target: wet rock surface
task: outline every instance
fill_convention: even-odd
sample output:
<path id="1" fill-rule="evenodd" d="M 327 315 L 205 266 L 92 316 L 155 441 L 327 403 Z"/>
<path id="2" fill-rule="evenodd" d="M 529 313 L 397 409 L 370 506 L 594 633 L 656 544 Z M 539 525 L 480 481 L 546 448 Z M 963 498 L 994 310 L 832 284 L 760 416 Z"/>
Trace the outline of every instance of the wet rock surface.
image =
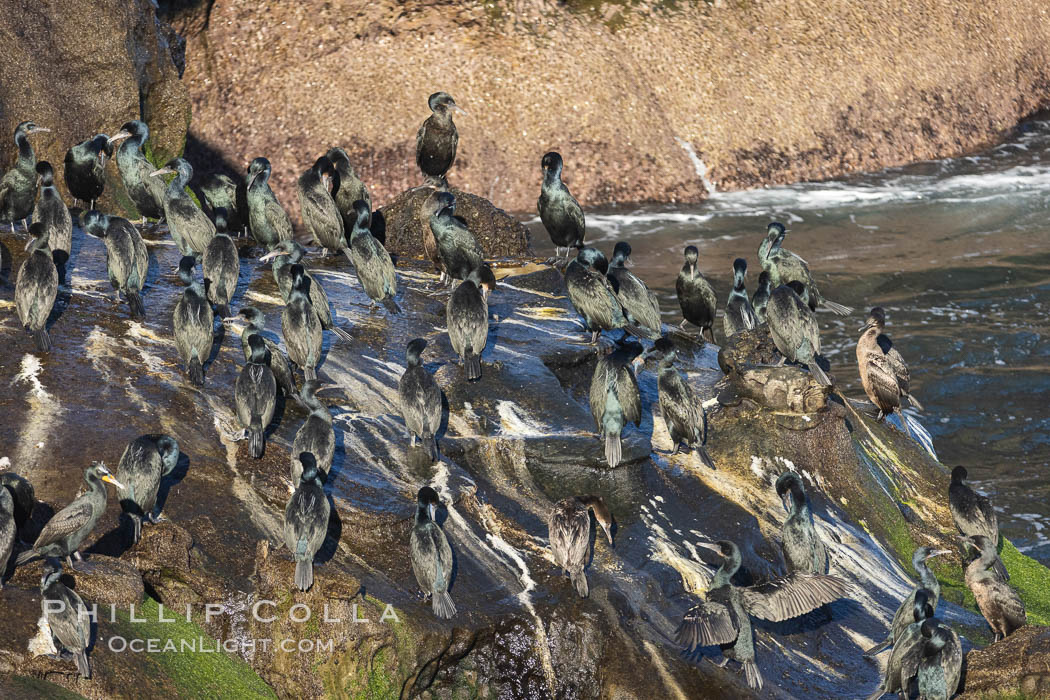
<path id="1" fill-rule="evenodd" d="M 1012 694 L 1036 698 L 1050 696 L 1050 627 L 1027 627 L 1019 630 L 1004 640 L 986 648 L 972 651 L 966 656 L 964 677 L 960 697 L 973 698 Z"/>

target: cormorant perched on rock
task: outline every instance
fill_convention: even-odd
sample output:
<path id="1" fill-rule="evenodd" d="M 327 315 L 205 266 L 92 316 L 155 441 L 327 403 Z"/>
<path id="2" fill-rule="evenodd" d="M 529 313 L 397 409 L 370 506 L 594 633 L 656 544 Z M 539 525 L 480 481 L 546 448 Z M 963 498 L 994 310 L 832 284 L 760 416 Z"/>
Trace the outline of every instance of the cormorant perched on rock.
<path id="1" fill-rule="evenodd" d="M 607 276 L 614 294 L 621 305 L 628 329 L 634 334 L 652 340 L 660 337 L 661 326 L 659 302 L 656 296 L 640 279 L 626 268 L 633 263 L 628 260 L 632 250 L 628 242 L 621 241 L 615 245 L 613 257 L 608 268 Z"/>
<path id="2" fill-rule="evenodd" d="M 326 538 L 330 513 L 330 505 L 322 487 L 322 479 L 312 454 L 307 451 L 298 456 L 304 467 L 296 489 L 289 500 L 285 513 L 284 540 L 296 563 L 295 586 L 301 591 L 307 591 L 313 585 L 313 560 Z"/>
<path id="3" fill-rule="evenodd" d="M 371 213 L 365 200 L 359 200 L 352 205 L 355 218 L 349 239 L 349 257 L 355 269 L 359 281 L 372 302 L 382 302 L 390 307 L 397 308 L 393 300 L 397 293 L 397 278 L 394 266 L 389 254 L 385 249 L 372 235 L 369 229 Z"/>
<path id="4" fill-rule="evenodd" d="M 205 249 L 202 259 L 202 267 L 208 299 L 213 303 L 220 318 L 225 318 L 230 315 L 229 305 L 236 290 L 240 271 L 240 264 L 237 246 L 227 232 L 225 210 L 221 208 L 215 212 L 216 233 Z"/>
<path id="5" fill-rule="evenodd" d="M 235 385 L 235 405 L 238 418 L 249 442 L 250 452 L 255 459 L 262 458 L 265 446 L 265 431 L 272 419 L 275 408 L 277 387 L 275 378 L 270 367 L 270 357 L 262 336 L 256 334 L 249 337 L 250 357 L 238 376 Z"/>
<path id="6" fill-rule="evenodd" d="M 41 222 L 35 222 L 29 229 L 34 238 L 28 245 L 29 255 L 19 268 L 15 285 L 15 300 L 16 310 L 23 327 L 34 334 L 38 351 L 47 353 L 51 351 L 51 340 L 45 327 L 57 296 L 59 278 L 49 247 L 47 231 Z"/>
<path id="7" fill-rule="evenodd" d="M 862 349 L 866 355 L 875 356 L 867 362 L 877 362 L 882 368 L 878 374 L 884 374 L 886 379 L 879 381 L 877 377 L 871 377 L 876 384 L 873 388 L 879 394 L 891 390 L 890 376 L 895 379 L 898 390 L 897 405 L 901 405 L 900 398 L 906 397 L 916 410 L 923 410 L 922 406 L 910 393 L 910 372 L 900 353 L 893 347 L 893 343 L 883 332 L 885 325 L 885 311 L 880 307 L 874 307 L 871 311 L 866 323 L 860 330 L 862 336 L 857 348 L 858 362 L 861 361 Z M 872 390 L 865 383 L 865 389 L 871 399 Z M 885 384 L 885 389 L 880 390 L 881 384 Z M 872 402 L 881 405 L 873 397 Z M 881 353 L 886 359 L 877 356 Z M 887 395 L 886 400 L 892 398 Z"/>
<path id="8" fill-rule="evenodd" d="M 658 382 L 659 410 L 673 444 L 671 456 L 677 454 L 680 446 L 683 442 L 697 453 L 702 462 L 711 469 L 716 468 L 705 448 L 707 429 L 706 413 L 701 402 L 697 400 L 691 387 L 674 365 L 677 358 L 677 352 L 672 342 L 665 337 L 658 339 L 652 348 L 641 358 L 642 362 L 650 356 L 655 356 L 659 358 Z"/>
<path id="9" fill-rule="evenodd" d="M 102 240 L 106 249 L 108 274 L 118 302 L 120 293 L 124 292 L 132 317 L 140 319 L 145 318 L 145 309 L 141 295 L 141 291 L 147 278 L 149 257 L 147 248 L 139 232 L 128 220 L 115 216 L 109 216 L 94 209 L 82 214 L 82 225 L 85 232 Z"/>
<path id="10" fill-rule="evenodd" d="M 17 527 L 15 517 L 15 509 L 14 500 L 10 491 L 5 488 L 0 488 L 0 591 L 3 587 L 3 576 L 7 569 L 8 561 L 13 550 L 16 537 Z"/>
<path id="11" fill-rule="evenodd" d="M 873 655 L 892 645 L 900 638 L 907 626 L 914 622 L 911 612 L 915 609 L 918 592 L 922 590 L 934 612 L 939 602 L 940 592 L 940 584 L 926 562 L 933 557 L 950 553 L 946 550 L 936 550 L 927 546 L 923 546 L 916 549 L 913 554 L 912 561 L 913 567 L 919 575 L 920 584 L 909 596 L 902 601 L 893 618 L 889 634 L 885 640 L 864 652 L 868 656 Z"/>
<path id="12" fill-rule="evenodd" d="M 452 112 L 465 113 L 447 93 L 439 92 L 431 95 L 427 102 L 433 114 L 425 120 L 417 133 L 416 150 L 416 162 L 424 177 L 443 177 L 451 167 L 455 159 L 458 143 L 458 133 L 452 118 Z"/>
<path id="13" fill-rule="evenodd" d="M 356 201 L 364 200 L 370 212 L 372 207 L 371 197 L 366 186 L 357 176 L 350 162 L 347 152 L 342 147 L 333 147 L 327 152 L 326 156 L 333 166 L 336 173 L 333 183 L 331 195 L 342 218 L 344 231 L 351 231 L 357 216 L 353 206 Z"/>
<path id="14" fill-rule="evenodd" d="M 456 608 L 448 591 L 453 564 L 451 548 L 444 533 L 435 520 L 436 507 L 441 503 L 437 492 L 429 486 L 423 486 L 417 494 L 417 506 L 414 524 L 410 537 L 410 550 L 412 567 L 418 584 L 425 595 L 431 599 L 433 612 L 438 618 L 449 619 L 456 614 Z"/>
<path id="15" fill-rule="evenodd" d="M 787 471 L 778 478 L 775 486 L 777 494 L 781 497 L 788 516 L 783 525 L 783 550 L 789 574 L 796 572 L 826 574 L 828 570 L 828 556 L 825 546 L 816 531 L 809 502 L 800 478 L 795 472 Z"/>
<path id="16" fill-rule="evenodd" d="M 746 290 L 746 280 L 747 264 L 744 258 L 736 258 L 733 263 L 734 273 L 734 284 L 728 298 L 723 321 L 723 330 L 727 339 L 741 331 L 753 329 L 759 324 L 753 307 Z"/>
<path id="17" fill-rule="evenodd" d="M 406 369 L 399 381 L 399 404 L 413 447 L 419 437 L 431 461 L 437 461 L 439 457 L 436 435 L 442 421 L 442 404 L 441 391 L 433 377 L 422 365 L 421 355 L 427 344 L 424 338 L 416 338 L 408 343 L 406 351 Z"/>
<path id="18" fill-rule="evenodd" d="M 757 287 L 751 301 L 757 323 L 761 324 L 766 322 L 766 310 L 772 289 L 770 275 L 768 271 L 763 270 L 759 275 Z"/>
<path id="19" fill-rule="evenodd" d="M 704 330 L 708 332 L 710 342 L 714 343 L 713 326 L 716 314 L 717 298 L 710 284 L 698 269 L 698 249 L 691 245 L 685 248 L 684 254 L 685 262 L 676 280 L 676 292 L 683 316 L 682 328 L 687 321 L 698 327 L 702 339 Z"/>
<path id="20" fill-rule="evenodd" d="M 913 600 L 907 611 L 907 622 L 894 642 L 884 675 L 884 679 L 880 687 L 868 700 L 877 700 L 887 693 L 907 696 L 911 679 L 917 675 L 924 645 L 924 639 L 921 631 L 923 623 L 933 617 L 936 601 L 932 602 L 931 593 L 925 589 L 919 589 L 914 594 Z"/>
<path id="21" fill-rule="evenodd" d="M 626 423 L 632 422 L 639 427 L 641 419 L 641 401 L 637 381 L 632 368 L 632 361 L 643 351 L 639 344 L 631 342 L 623 345 L 614 352 L 599 359 L 595 367 L 589 392 L 589 405 L 599 433 L 604 439 L 606 460 L 610 468 L 616 467 L 621 461 L 621 433 Z"/>
<path id="22" fill-rule="evenodd" d="M 327 157 L 322 156 L 298 178 L 296 190 L 301 209 L 301 215 L 304 224 L 316 243 L 328 253 L 337 253 L 345 247 L 343 219 L 329 190 L 336 171 Z"/>
<path id="23" fill-rule="evenodd" d="M 192 383 L 198 386 L 204 386 L 204 376 L 203 365 L 210 355 L 213 343 L 213 331 L 214 315 L 205 293 L 203 285 L 194 278 L 196 260 L 191 254 L 181 258 L 179 266 L 179 278 L 186 287 L 174 308 L 173 315 L 173 328 L 176 348 L 187 367 L 188 375 Z"/>
<path id="24" fill-rule="evenodd" d="M 107 491 L 103 482 L 111 483 L 123 491 L 126 487 L 112 476 L 104 464 L 96 462 L 85 471 L 84 479 L 89 489 L 52 517 L 43 528 L 31 549 L 21 553 L 15 563 L 20 565 L 37 558 L 46 558 L 65 559 L 70 568 L 74 568 L 71 557 L 74 553 L 80 560 L 79 548 L 92 531 L 105 510 L 107 501 Z"/>
<path id="25" fill-rule="evenodd" d="M 178 463 L 180 452 L 177 441 L 171 436 L 159 434 L 147 434 L 132 440 L 127 446 L 117 467 L 117 477 L 126 488 L 119 502 L 123 512 L 132 522 L 134 543 L 140 540 L 143 520 L 156 523 L 159 518 L 154 512 L 162 478 L 172 472 Z"/>
<path id="26" fill-rule="evenodd" d="M 200 256 L 215 235 L 216 229 L 214 224 L 186 192 L 186 188 L 192 178 L 193 170 L 189 162 L 182 158 L 174 158 L 162 168 L 151 172 L 152 177 L 175 173 L 176 177 L 168 184 L 164 197 L 165 218 L 174 241 L 183 256 L 189 255 Z"/>
<path id="27" fill-rule="evenodd" d="M 309 281 L 309 299 L 323 329 L 334 329 L 334 319 L 332 314 L 328 297 L 324 289 L 319 283 L 301 263 L 306 251 L 301 244 L 294 240 L 285 240 L 275 245 L 272 250 L 260 258 L 260 262 L 273 260 L 272 269 L 279 291 L 287 305 L 291 297 L 292 283 L 291 266 L 298 264 L 303 267 L 303 273 Z"/>
<path id="28" fill-rule="evenodd" d="M 590 533 L 590 521 L 587 510 L 593 510 L 596 521 L 606 535 L 610 546 L 614 546 L 611 531 L 612 517 L 602 498 L 594 495 L 568 497 L 556 503 L 547 518 L 550 547 L 557 565 L 568 574 L 580 597 L 587 597 L 589 593 L 588 581 L 584 571 L 588 560 Z"/>
<path id="29" fill-rule="evenodd" d="M 291 267 L 292 288 L 286 305 L 282 312 L 282 331 L 290 360 L 303 370 L 306 380 L 316 379 L 316 367 L 320 360 L 323 339 L 321 322 L 312 306 L 310 298 L 311 279 L 307 276 L 303 267 L 294 263 Z"/>
<path id="30" fill-rule="evenodd" d="M 211 211 L 212 220 L 218 225 L 217 217 L 220 209 L 224 211 L 226 227 L 225 231 L 238 238 L 247 231 L 247 220 L 246 185 L 244 181 L 236 181 L 228 175 L 223 173 L 215 173 L 204 178 L 200 185 L 200 189 Z"/>
<path id="31" fill-rule="evenodd" d="M 984 535 L 960 536 L 965 552 L 973 550 L 978 556 L 965 566 L 965 582 L 975 597 L 978 607 L 995 634 L 995 641 L 999 641 L 1027 623 L 1024 603 L 1013 589 L 1000 579 L 999 575 L 993 570 L 997 562 L 1001 563 L 996 551 L 996 544 Z"/>
<path id="32" fill-rule="evenodd" d="M 463 280 L 483 262 L 483 251 L 463 220 L 454 215 L 455 197 L 449 192 L 436 192 L 427 200 L 429 224 L 436 243 L 436 254 L 442 274 L 442 281 Z"/>
<path id="33" fill-rule="evenodd" d="M 591 344 L 597 343 L 600 332 L 623 328 L 627 322 L 622 311 L 622 307 L 613 290 L 604 272 L 599 269 L 599 259 L 605 259 L 595 248 L 583 247 L 566 268 L 564 276 L 569 299 L 578 314 L 582 317 L 586 330 L 591 332 Z"/>
<path id="34" fill-rule="evenodd" d="M 990 499 L 976 492 L 963 482 L 969 477 L 964 466 L 958 466 L 953 469 L 949 489 L 949 504 L 954 523 L 961 534 L 965 536 L 982 535 L 992 542 L 994 547 L 998 546 L 999 536 L 996 513 Z M 1004 582 L 1009 580 L 1009 575 L 1001 561 L 997 559 L 994 565 L 994 570 Z"/>
<path id="35" fill-rule="evenodd" d="M 481 357 L 487 343 L 488 329 L 488 307 L 483 288 L 483 276 L 482 267 L 472 271 L 451 295 L 447 303 L 446 320 L 450 342 L 454 350 L 461 358 L 467 380 L 472 381 L 480 379 L 482 375 Z"/>
<path id="36" fill-rule="evenodd" d="M 27 479 L 14 472 L 0 473 L 0 485 L 11 494 L 14 502 L 14 518 L 20 533 L 32 515 L 36 502 L 33 486 Z"/>
<path id="37" fill-rule="evenodd" d="M 582 208 L 561 179 L 563 164 L 562 158 L 558 152 L 549 152 L 542 157 L 541 164 L 543 178 L 540 195 L 537 204 L 540 219 L 556 248 L 556 256 L 560 256 L 560 251 L 563 246 L 568 257 L 570 248 L 584 248 L 585 226 L 585 218 Z"/>
<path id="38" fill-rule="evenodd" d="M 245 361 L 251 358 L 250 336 L 257 335 L 263 338 L 265 344 L 270 353 L 270 368 L 274 374 L 278 389 L 288 398 L 292 399 L 301 405 L 305 406 L 302 402 L 288 358 L 280 349 L 277 343 L 262 335 L 265 325 L 265 317 L 259 309 L 251 306 L 240 307 L 239 314 L 245 318 L 248 325 L 241 331 L 241 345 Z"/>
<path id="39" fill-rule="evenodd" d="M 766 312 L 770 332 L 777 349 L 786 360 L 807 365 L 811 373 L 820 384 L 831 385 L 831 380 L 818 363 L 820 356 L 820 334 L 815 315 L 803 301 L 798 290 L 805 291 L 796 281 L 790 284 L 778 287 L 772 292 Z"/>
<path id="40" fill-rule="evenodd" d="M 268 183 L 271 172 L 271 164 L 266 158 L 258 157 L 249 164 L 247 183 L 247 200 L 249 224 L 252 234 L 259 243 L 272 250 L 279 242 L 292 239 L 293 228 L 290 218 L 278 201 Z"/>
<path id="41" fill-rule="evenodd" d="M 14 132 L 14 140 L 19 154 L 13 168 L 7 171 L 0 180 L 0 223 L 9 223 L 13 234 L 14 223 L 21 220 L 25 226 L 25 220 L 33 210 L 36 194 L 37 185 L 36 158 L 28 137 L 32 134 L 51 131 L 39 126 L 30 121 L 19 123 Z"/>
<path id="42" fill-rule="evenodd" d="M 963 657 L 962 647 L 958 634 L 948 625 L 933 618 L 927 618 L 921 625 L 920 632 L 924 640 L 917 675 L 919 698 L 923 700 L 950 700 L 956 693 L 961 677 Z"/>
<path id="43" fill-rule="evenodd" d="M 74 205 L 81 201 L 89 205 L 88 209 L 94 209 L 96 200 L 102 195 L 105 183 L 105 166 L 106 158 L 114 153 L 110 138 L 105 134 L 98 134 L 92 138 L 75 145 L 68 150 L 64 159 L 64 177 L 68 190 L 74 198 Z"/>
<path id="44" fill-rule="evenodd" d="M 150 176 L 156 169 L 143 154 L 142 149 L 149 136 L 149 129 L 145 122 L 133 120 L 124 124 L 111 140 L 115 142 L 126 139 L 117 149 L 115 158 L 126 192 L 141 216 L 143 224 L 146 218 L 159 219 L 164 218 L 164 206 L 166 186 L 162 180 Z"/>
<path id="45" fill-rule="evenodd" d="M 51 164 L 46 161 L 39 161 L 36 167 L 40 189 L 40 195 L 33 210 L 32 217 L 33 222 L 42 224 L 47 231 L 48 242 L 61 284 L 66 278 L 66 267 L 72 247 L 72 220 L 69 210 L 54 184 L 54 174 Z"/>
<path id="46" fill-rule="evenodd" d="M 301 393 L 301 401 L 310 412 L 306 420 L 296 433 L 292 444 L 290 472 L 292 484 L 298 483 L 304 466 L 298 456 L 305 452 L 314 456 L 317 468 L 322 474 L 323 479 L 327 477 L 333 463 L 335 448 L 335 436 L 332 417 L 327 407 L 317 398 L 316 394 L 330 387 L 315 379 L 304 383 Z"/>
<path id="47" fill-rule="evenodd" d="M 41 608 L 51 634 L 52 642 L 57 651 L 67 650 L 74 656 L 80 676 L 86 679 L 91 677 L 91 670 L 87 654 L 87 650 L 91 642 L 91 617 L 86 606 L 78 594 L 61 583 L 62 568 L 58 563 L 47 562 L 44 567 L 41 583 Z"/>
<path id="48" fill-rule="evenodd" d="M 764 269 L 770 272 L 771 285 L 774 289 L 794 281 L 800 282 L 809 292 L 808 304 L 814 312 L 818 306 L 822 306 L 839 315 L 850 315 L 854 309 L 823 298 L 815 284 L 807 264 L 801 257 L 781 247 L 787 231 L 781 223 L 773 222 L 768 225 L 766 238 L 759 247 L 759 258 Z"/>
<path id="49" fill-rule="evenodd" d="M 715 552 L 725 560 L 714 576 L 707 594 L 707 600 L 689 609 L 677 631 L 677 641 L 691 651 L 701 646 L 720 645 L 724 655 L 743 664 L 748 684 L 753 689 L 761 689 L 764 681 L 755 660 L 751 616 L 774 622 L 796 618 L 851 593 L 850 585 L 843 579 L 833 576 L 798 572 L 754 586 L 740 587 L 732 584 L 731 579 L 741 566 L 742 559 L 738 547 L 730 541 L 720 541 L 714 544 L 698 542 L 700 546 Z"/>

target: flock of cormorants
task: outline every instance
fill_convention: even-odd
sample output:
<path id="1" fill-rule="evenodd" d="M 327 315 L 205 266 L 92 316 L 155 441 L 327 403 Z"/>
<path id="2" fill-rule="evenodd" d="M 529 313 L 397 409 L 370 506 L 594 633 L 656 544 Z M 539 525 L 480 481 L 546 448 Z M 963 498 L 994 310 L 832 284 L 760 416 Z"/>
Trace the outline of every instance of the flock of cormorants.
<path id="1" fill-rule="evenodd" d="M 347 340 L 324 290 L 303 263 L 307 250 L 294 238 L 291 220 L 267 183 L 272 169 L 265 157 L 252 159 L 243 182 L 217 174 L 201 183 L 209 213 L 186 193 L 194 168 L 180 157 L 157 169 L 142 152 L 150 133 L 145 122 L 129 121 L 112 137 L 100 134 L 71 148 L 65 158 L 65 181 L 75 200 L 90 203 L 79 219 L 85 232 L 104 241 L 110 279 L 118 299 L 123 293 L 133 318 L 146 316 L 142 295 L 149 257 L 139 230 L 128 220 L 93 209 L 103 191 L 105 159 L 114 155 L 127 194 L 144 218 L 164 220 L 181 255 L 177 273 L 185 287 L 174 308 L 171 332 L 192 384 L 205 384 L 204 365 L 212 350 L 214 314 L 227 323 L 241 264 L 233 236 L 250 234 L 264 248 L 284 304 L 280 324 L 287 353 L 262 333 L 266 319 L 259 309 L 243 305 L 235 315 L 246 323 L 240 337 L 245 363 L 232 390 L 236 414 L 253 458 L 261 458 L 278 391 L 308 413 L 293 442 L 289 467 L 293 492 L 286 509 L 284 539 L 296 562 L 294 585 L 305 592 L 313 583 L 313 558 L 326 538 L 330 507 L 323 485 L 335 454 L 332 416 L 317 395 L 330 387 L 316 378 L 324 330 Z M 568 296 L 595 345 L 603 331 L 623 331 L 612 352 L 598 354 L 588 399 L 610 468 L 621 462 L 621 434 L 626 422 L 640 423 L 642 410 L 636 375 L 650 359 L 658 360 L 658 407 L 677 453 L 684 442 L 709 469 L 716 466 L 706 450 L 707 422 L 703 406 L 676 366 L 675 345 L 663 334 L 658 297 L 630 269 L 631 245 L 617 242 L 611 260 L 585 242 L 585 213 L 562 181 L 563 158 L 556 152 L 544 154 L 538 212 L 557 251 L 578 249 L 563 271 Z M 795 472 L 785 472 L 775 482 L 787 514 L 782 530 L 786 576 L 746 588 L 731 581 L 743 562 L 734 542 L 701 543 L 722 560 L 704 601 L 687 612 L 676 634 L 687 650 L 718 645 L 725 657 L 742 663 L 750 687 L 763 687 L 756 662 L 751 617 L 777 621 L 798 617 L 852 593 L 848 582 L 828 573 L 829 555 L 817 532 L 802 481 Z M 77 615 L 85 603 L 59 580 L 62 559 L 70 567 L 107 506 L 106 481 L 116 486 L 137 543 L 144 519 L 153 523 L 160 480 L 175 468 L 180 450 L 173 436 L 145 434 L 129 443 L 114 474 L 97 462 L 83 474 L 89 489 L 53 516 L 32 545 L 16 557 L 16 566 L 44 557 L 43 605 L 56 649 L 73 652 L 80 673 L 87 678 L 89 630 Z M 429 98 L 431 113 L 417 133 L 416 162 L 431 193 L 421 207 L 427 222 L 420 245 L 447 284 L 457 283 L 447 302 L 447 331 L 469 382 L 480 380 L 488 332 L 488 299 L 496 280 L 466 222 L 457 216 L 445 175 L 454 162 L 459 138 L 451 113 L 461 110 L 447 93 L 436 93 Z M 754 296 L 746 294 L 747 260 L 736 258 L 722 325 L 726 337 L 766 324 L 782 360 L 804 366 L 818 383 L 830 386 L 815 311 L 821 307 L 845 316 L 853 311 L 822 296 L 804 260 L 782 246 L 788 229 L 771 222 L 757 252 L 763 269 Z M 31 217 L 29 254 L 18 272 L 14 291 L 17 313 L 42 353 L 52 348 L 46 325 L 69 257 L 73 223 L 47 162 L 36 162 L 28 136 L 47 130 L 25 121 L 14 131 L 19 159 L 0 181 L 0 222 L 14 225 Z M 346 255 L 370 299 L 396 314 L 397 275 L 390 255 L 370 229 L 371 199 L 342 148 L 334 147 L 318 158 L 296 183 L 305 228 L 325 253 Z M 922 698 L 951 698 L 959 682 L 963 654 L 957 633 L 935 617 L 941 587 L 925 562 L 947 551 L 920 547 L 912 558 L 921 583 L 899 606 L 886 639 L 866 654 L 893 648 L 879 692 L 905 692 L 914 678 Z M 966 582 L 998 640 L 1026 623 L 1024 609 L 997 554 L 998 528 L 992 504 L 965 484 L 964 468 L 953 470 L 948 501 L 961 537 Z M 558 501 L 548 517 L 549 542 L 556 564 L 567 573 L 580 597 L 588 597 L 589 511 L 613 546 L 613 517 L 600 495 L 584 495 Z M 421 487 L 409 543 L 414 576 L 439 618 L 457 614 L 449 590 L 452 567 L 451 545 L 434 517 L 441 498 L 431 486 Z M 901 409 L 905 399 L 922 410 L 910 393 L 908 366 L 884 333 L 885 312 L 872 309 L 857 346 L 858 367 L 866 394 L 883 417 L 896 412 L 910 431 Z M 400 407 L 414 447 L 418 439 L 431 461 L 440 459 L 437 438 L 442 413 L 442 390 L 420 360 L 427 341 L 418 337 L 407 344 L 405 370 L 398 387 Z M 700 270 L 697 247 L 688 245 L 675 287 L 684 320 L 713 342 L 718 297 Z M 9 471 L 0 480 L 0 564 L 6 564 L 36 502 L 30 483 Z M 47 601 L 66 602 L 63 612 L 54 613 Z M 296 368 L 306 379 L 297 390 Z"/>

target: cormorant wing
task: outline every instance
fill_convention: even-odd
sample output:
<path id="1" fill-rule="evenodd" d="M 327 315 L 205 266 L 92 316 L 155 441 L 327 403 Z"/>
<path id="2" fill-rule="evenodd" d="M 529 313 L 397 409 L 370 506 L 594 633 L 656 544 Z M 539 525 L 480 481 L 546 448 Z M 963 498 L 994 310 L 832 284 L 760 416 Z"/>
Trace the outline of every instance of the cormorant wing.
<path id="1" fill-rule="evenodd" d="M 416 147 L 416 161 L 417 165 L 422 171 L 422 161 L 423 145 L 427 127 L 432 117 L 428 117 L 423 123 L 417 132 Z"/>
<path id="2" fill-rule="evenodd" d="M 615 390 L 623 411 L 625 421 L 633 422 L 636 426 L 640 424 L 641 418 L 640 392 L 635 375 L 627 366 L 619 368 L 617 373 Z"/>
<path id="3" fill-rule="evenodd" d="M 604 414 L 608 391 L 615 381 L 611 374 L 614 370 L 608 358 L 602 357 L 596 366 L 589 392 L 589 403 L 592 416 L 595 421 L 598 432 L 602 432 L 602 418 Z"/>
<path id="4" fill-rule="evenodd" d="M 886 358 L 896 377 L 897 381 L 902 393 L 908 393 L 910 382 L 910 372 L 904 360 L 898 351 L 890 345 L 889 349 L 883 348 Z M 881 342 L 877 339 L 881 348 Z M 879 338 L 886 338 L 880 335 Z"/>
<path id="5" fill-rule="evenodd" d="M 848 595 L 851 591 L 850 585 L 843 579 L 828 575 L 796 572 L 785 577 L 747 588 L 742 589 L 743 606 L 752 615 L 769 621 L 778 622 L 798 617 L 826 604 Z"/>
<path id="6" fill-rule="evenodd" d="M 632 273 L 624 268 L 611 268 L 609 280 L 619 302 L 629 315 L 644 329 L 658 334 L 661 327 L 659 308 L 654 295 L 647 287 L 644 282 Z"/>
<path id="7" fill-rule="evenodd" d="M 573 224 L 581 231 L 585 231 L 585 217 L 582 208 L 574 196 L 570 192 L 564 183 L 560 183 L 565 196 L 569 200 L 570 205 L 565 207 L 565 213 L 567 213 Z"/>
<path id="8" fill-rule="evenodd" d="M 601 328 L 613 328 L 622 326 L 623 322 L 621 307 L 604 275 L 592 270 L 586 269 L 580 274 L 579 283 L 574 285 L 570 295 L 570 299 L 580 312 L 586 309 L 586 315 L 592 317 Z M 580 303 L 572 299 L 573 295 L 577 297 Z"/>
<path id="9" fill-rule="evenodd" d="M 745 294 L 743 297 L 740 309 L 741 318 L 744 328 L 751 330 L 757 328 L 758 322 L 753 305 Z"/>
<path id="10" fill-rule="evenodd" d="M 676 641 L 689 650 L 702 646 L 709 646 L 733 642 L 738 637 L 738 631 L 726 606 L 717 602 L 707 601 L 698 604 L 686 612 L 681 623 L 676 631 Z"/>
<path id="11" fill-rule="evenodd" d="M 881 401 L 890 406 L 899 404 L 901 393 L 897 378 L 888 358 L 879 352 L 872 352 L 868 355 L 867 368 L 868 380 L 871 387 Z"/>
<path id="12" fill-rule="evenodd" d="M 314 187 L 298 187 L 298 193 L 304 222 L 308 220 L 323 220 L 338 226 L 342 229 L 342 218 L 332 198 L 321 184 Z"/>
<path id="13" fill-rule="evenodd" d="M 89 500 L 79 500 L 72 503 L 57 513 L 45 526 L 34 544 L 33 548 L 37 549 L 54 543 L 66 536 L 75 532 L 85 525 L 91 518 L 93 513 L 93 508 Z"/>
<path id="14" fill-rule="evenodd" d="M 1001 589 L 996 596 L 996 602 L 1001 608 L 1003 614 L 1007 621 L 1014 627 L 1019 627 L 1026 624 L 1026 612 L 1024 603 L 1014 590 L 1009 585 L 999 581 L 997 588 Z"/>
<path id="15" fill-rule="evenodd" d="M 703 416 L 701 412 L 700 405 L 695 399 L 691 388 L 679 372 L 674 371 L 669 382 L 666 400 L 661 403 L 662 409 L 666 423 L 670 421 L 686 428 L 691 439 L 693 433 L 687 429 L 698 429 L 703 434 Z M 672 425 L 667 425 L 668 432 Z"/>
<path id="16" fill-rule="evenodd" d="M 7 180 L 6 173 L 2 180 L 0 180 L 0 210 L 6 207 L 6 200 L 11 190 L 11 183 Z"/>
<path id="17" fill-rule="evenodd" d="M 553 509 L 549 519 L 549 538 L 551 548 L 555 555 L 556 562 L 561 566 L 566 566 L 569 562 L 576 563 L 585 562 L 589 540 L 589 520 L 585 514 L 581 519 L 578 510 L 564 508 L 559 505 Z"/>
<path id="18" fill-rule="evenodd" d="M 327 329 L 333 327 L 333 319 L 330 306 L 329 298 L 324 289 L 314 277 L 311 273 L 307 272 L 306 275 L 310 280 L 310 301 L 313 309 L 321 322 L 323 328 Z"/>
<path id="19" fill-rule="evenodd" d="M 264 207 L 264 217 L 268 224 L 277 232 L 279 240 L 288 240 L 292 238 L 292 230 L 290 218 L 278 202 L 274 199 L 267 198 Z"/>

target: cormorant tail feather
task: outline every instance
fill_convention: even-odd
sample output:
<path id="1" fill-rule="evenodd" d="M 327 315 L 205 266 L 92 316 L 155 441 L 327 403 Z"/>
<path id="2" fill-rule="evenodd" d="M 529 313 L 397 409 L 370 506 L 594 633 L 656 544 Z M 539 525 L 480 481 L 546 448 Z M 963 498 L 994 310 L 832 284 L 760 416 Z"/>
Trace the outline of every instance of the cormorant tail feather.
<path id="1" fill-rule="evenodd" d="M 313 582 L 312 560 L 304 560 L 296 562 L 295 580 L 295 584 L 300 591 L 307 591 L 312 586 Z"/>
<path id="2" fill-rule="evenodd" d="M 432 595 L 432 608 L 435 615 L 440 618 L 445 619 L 451 619 L 456 613 L 456 608 L 448 591 L 434 591 Z"/>
<path id="3" fill-rule="evenodd" d="M 744 662 L 743 666 L 747 682 L 752 689 L 761 690 L 763 686 L 763 679 L 759 669 L 754 660 Z"/>
<path id="4" fill-rule="evenodd" d="M 571 579 L 580 597 L 585 598 L 589 596 L 589 588 L 587 579 L 585 574 L 582 570 L 571 574 Z"/>
<path id="5" fill-rule="evenodd" d="M 188 369 L 189 378 L 192 383 L 198 386 L 204 386 L 204 373 L 201 361 L 197 358 L 191 358 Z"/>
<path id="6" fill-rule="evenodd" d="M 34 335 L 37 347 L 40 352 L 49 353 L 52 348 L 50 337 L 46 329 L 42 329 L 35 332 Z"/>
<path id="7" fill-rule="evenodd" d="M 605 454 L 609 467 L 616 467 L 620 462 L 622 455 L 620 435 L 611 433 L 606 435 L 605 444 Z"/>
<path id="8" fill-rule="evenodd" d="M 145 318 L 145 310 L 143 301 L 140 293 L 136 291 L 128 290 L 126 296 L 131 315 L 135 318 L 140 319 Z"/>
<path id="9" fill-rule="evenodd" d="M 823 299 L 821 304 L 837 315 L 846 316 L 852 314 L 854 310 L 853 308 L 825 299 Z"/>
<path id="10" fill-rule="evenodd" d="M 470 351 L 467 351 L 464 356 L 464 362 L 468 381 L 474 381 L 480 379 L 482 375 L 482 372 L 480 356 Z"/>

